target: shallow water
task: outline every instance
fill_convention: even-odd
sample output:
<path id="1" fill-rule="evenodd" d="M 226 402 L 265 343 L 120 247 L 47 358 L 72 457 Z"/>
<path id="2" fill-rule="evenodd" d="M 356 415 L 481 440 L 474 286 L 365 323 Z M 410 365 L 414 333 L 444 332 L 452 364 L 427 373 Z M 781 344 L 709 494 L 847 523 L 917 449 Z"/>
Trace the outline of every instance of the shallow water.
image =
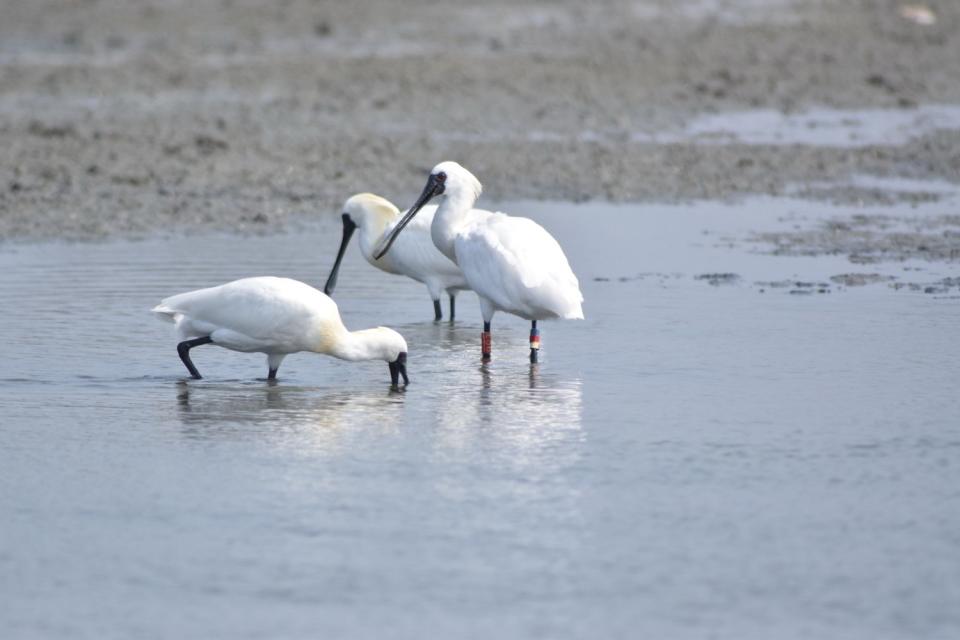
<path id="1" fill-rule="evenodd" d="M 960 127 L 960 107 L 953 105 L 924 105 L 915 108 L 903 109 L 836 109 L 823 107 L 787 114 L 774 110 L 753 110 L 701 116 L 688 123 L 682 135 L 658 135 L 649 137 L 655 141 L 664 142 L 689 140 L 710 144 L 728 144 L 732 142 L 753 145 L 803 145 L 829 147 L 863 147 L 875 145 L 902 145 L 942 129 L 954 130 Z M 645 136 L 637 136 L 638 140 L 646 141 Z"/>
<path id="2" fill-rule="evenodd" d="M 848 211 L 800 201 L 766 199 L 732 205 L 626 206 L 522 204 L 508 208 L 541 219 L 566 247 L 586 296 L 585 322 L 543 323 L 543 362 L 532 368 L 526 361 L 526 324 L 502 315 L 494 320 L 494 363 L 479 365 L 479 313 L 472 293 L 460 296 L 458 322 L 433 324 L 430 300 L 421 286 L 372 270 L 351 246 L 336 295 L 348 327 L 389 324 L 410 342 L 410 388 L 394 394 L 383 363 L 350 364 L 304 353 L 286 359 L 277 385 L 266 383 L 264 357 L 202 346 L 193 352 L 205 380 L 186 380 L 170 327 L 147 312 L 162 296 L 249 275 L 289 275 L 322 286 L 339 240 L 338 219 L 296 235 L 265 237 L 212 236 L 78 245 L 0 246 L 0 333 L 4 338 L 0 404 L 4 447 L 0 448 L 0 623 L 7 637 L 538 637 L 951 638 L 960 633 L 960 399 L 957 392 L 959 301 L 871 286 L 806 297 L 759 291 L 754 281 L 826 276 L 855 269 L 842 258 L 772 257 L 736 241 L 749 231 Z M 896 264 L 869 266 L 895 274 L 914 267 L 956 276 L 955 264 Z M 741 276 L 730 286 L 710 286 L 695 275 L 726 272 Z"/>
<path id="3" fill-rule="evenodd" d="M 631 141 L 652 144 L 669 144 L 779 146 L 802 146 L 832 148 L 858 148 L 874 146 L 901 146 L 942 130 L 960 130 L 960 106 L 949 104 L 931 104 L 908 108 L 841 109 L 825 107 L 815 107 L 792 113 L 771 109 L 742 110 L 700 115 L 674 127 L 653 131 L 634 131 L 629 134 Z M 515 139 L 519 134 L 528 140 L 544 142 L 562 142 L 567 141 L 594 142 L 621 138 L 625 132 L 616 129 L 600 130 L 583 129 L 575 133 L 543 130 L 532 127 L 524 130 L 521 134 L 507 128 L 474 133 L 461 131 L 433 134 L 438 138 L 450 141 L 482 143 Z M 390 122 L 384 129 L 395 134 L 409 133 L 414 125 Z M 29 107 L 43 109 L 44 105 L 31 103 Z M 0 111 L 5 107 L 0 100 Z M 173 101 L 167 106 L 176 106 Z"/>

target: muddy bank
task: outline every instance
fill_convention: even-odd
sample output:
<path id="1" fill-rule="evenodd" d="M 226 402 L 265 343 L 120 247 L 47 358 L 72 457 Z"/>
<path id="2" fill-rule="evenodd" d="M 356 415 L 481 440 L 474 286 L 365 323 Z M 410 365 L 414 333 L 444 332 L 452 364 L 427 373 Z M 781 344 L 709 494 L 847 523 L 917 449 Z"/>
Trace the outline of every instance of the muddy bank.
<path id="1" fill-rule="evenodd" d="M 769 251 L 775 255 L 811 256 L 824 255 L 844 255 L 852 264 L 868 264 L 887 261 L 904 261 L 910 259 L 953 262 L 960 262 L 960 215 L 944 215 L 933 217 L 913 217 L 866 213 L 844 218 L 838 218 L 820 222 L 812 226 L 780 231 L 757 233 L 750 239 L 770 246 Z"/>
<path id="2" fill-rule="evenodd" d="M 403 204 L 417 193 L 426 170 L 441 158 L 458 159 L 479 174 L 490 200 L 528 198 L 631 201 L 724 198 L 747 193 L 781 194 L 799 185 L 863 174 L 960 181 L 960 126 L 934 119 L 901 140 L 838 145 L 759 142 L 753 139 L 708 140 L 690 127 L 705 115 L 764 110 L 791 115 L 827 107 L 857 126 L 858 110 L 873 109 L 893 114 L 960 102 L 960 6 L 952 2 L 929 3 L 936 22 L 925 26 L 902 17 L 899 2 L 834 0 L 825 2 L 728 0 L 583 3 L 405 3 L 319 4 L 296 1 L 270 7 L 254 2 L 127 2 L 100 0 L 82 3 L 18 0 L 0 6 L 0 230 L 3 238 L 90 238 L 165 229 L 281 229 L 307 216 L 334 213 L 346 195 L 372 189 Z M 811 195 L 849 201 L 863 197 L 857 187 L 840 185 Z"/>

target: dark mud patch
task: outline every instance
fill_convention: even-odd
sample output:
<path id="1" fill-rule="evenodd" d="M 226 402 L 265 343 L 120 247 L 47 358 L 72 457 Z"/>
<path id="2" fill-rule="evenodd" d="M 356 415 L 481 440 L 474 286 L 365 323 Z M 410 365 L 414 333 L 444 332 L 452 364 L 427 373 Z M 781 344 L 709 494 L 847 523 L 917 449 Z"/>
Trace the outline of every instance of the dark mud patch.
<path id="1" fill-rule="evenodd" d="M 656 272 L 646 272 L 628 276 L 624 275 L 618 276 L 595 276 L 593 279 L 594 282 L 614 282 L 623 283 L 643 281 L 656 280 L 663 284 L 667 280 L 682 277 L 682 274 L 672 274 Z"/>
<path id="2" fill-rule="evenodd" d="M 809 200 L 819 200 L 828 201 L 835 204 L 844 204 L 866 206 L 892 206 L 905 205 L 913 207 L 942 200 L 945 194 L 934 191 L 899 191 L 878 187 L 869 187 L 853 185 L 838 185 L 820 186 L 814 185 L 799 188 L 791 192 L 792 196 Z"/>
<path id="3" fill-rule="evenodd" d="M 765 293 L 767 289 L 779 290 L 783 290 L 792 295 L 802 295 L 823 294 L 831 292 L 831 284 L 826 282 L 795 280 L 786 279 L 788 280 L 768 281 L 758 281 L 753 283 L 761 293 Z"/>
<path id="4" fill-rule="evenodd" d="M 43 138 L 64 138 L 76 136 L 76 130 L 72 124 L 57 125 L 46 124 L 39 121 L 31 121 L 27 128 L 28 134 Z"/>
<path id="5" fill-rule="evenodd" d="M 922 293 L 930 295 L 955 294 L 960 294 L 960 277 L 946 277 L 939 280 L 927 283 L 911 282 L 899 282 L 891 283 L 887 285 L 896 290 L 903 290 Z"/>
<path id="6" fill-rule="evenodd" d="M 849 287 L 856 287 L 885 282 L 895 281 L 896 277 L 874 273 L 847 273 L 835 275 L 830 277 L 831 281 L 837 284 Z"/>
<path id="7" fill-rule="evenodd" d="M 913 259 L 954 262 L 960 259 L 960 215 L 948 215 L 921 217 L 860 214 L 844 218 L 835 218 L 817 223 L 814 228 L 757 233 L 749 237 L 750 241 L 772 245 L 771 255 L 798 256 L 844 255 L 854 264 L 865 264 Z"/>
<path id="8" fill-rule="evenodd" d="M 735 273 L 707 273 L 705 274 L 700 274 L 695 276 L 695 280 L 708 282 L 707 283 L 712 286 L 717 286 L 735 284 L 741 280 L 741 277 Z"/>

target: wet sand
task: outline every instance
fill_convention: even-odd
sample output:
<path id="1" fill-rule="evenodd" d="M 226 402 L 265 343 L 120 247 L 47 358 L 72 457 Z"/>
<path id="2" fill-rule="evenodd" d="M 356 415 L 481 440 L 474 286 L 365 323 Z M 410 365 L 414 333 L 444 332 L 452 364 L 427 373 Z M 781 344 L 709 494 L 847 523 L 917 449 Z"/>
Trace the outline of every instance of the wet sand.
<path id="1" fill-rule="evenodd" d="M 947 1 L 928 3 L 937 20 L 926 27 L 902 17 L 898 1 L 706 0 L 578 3 L 361 3 L 159 2 L 12 0 L 0 7 L 0 238 L 82 238 L 207 229 L 281 231 L 317 214 L 335 213 L 347 194 L 370 189 L 405 204 L 415 195 L 428 168 L 441 159 L 458 159 L 482 177 L 489 199 L 660 201 L 733 198 L 746 194 L 778 194 L 823 180 L 835 185 L 811 196 L 843 202 L 860 202 L 865 190 L 844 181 L 851 176 L 866 175 L 960 182 L 960 127 L 949 115 L 960 99 L 960 4 Z M 777 140 L 751 132 L 727 136 L 745 121 L 798 132 L 800 137 Z M 903 128 L 894 139 L 859 137 L 864 129 Z M 822 134 L 839 125 L 837 137 Z"/>

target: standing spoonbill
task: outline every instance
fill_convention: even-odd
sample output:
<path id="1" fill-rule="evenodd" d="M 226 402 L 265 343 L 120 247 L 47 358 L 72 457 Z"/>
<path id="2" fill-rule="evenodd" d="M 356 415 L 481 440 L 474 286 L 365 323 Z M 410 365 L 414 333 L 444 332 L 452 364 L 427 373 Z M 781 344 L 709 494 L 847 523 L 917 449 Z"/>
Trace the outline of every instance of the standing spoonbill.
<path id="1" fill-rule="evenodd" d="M 319 353 L 350 361 L 383 360 L 389 363 L 392 384 L 397 387 L 399 376 L 408 385 L 406 369 L 407 345 L 403 337 L 394 330 L 384 327 L 350 332 L 343 325 L 335 302 L 317 289 L 296 280 L 274 277 L 252 277 L 238 280 L 214 287 L 201 289 L 172 296 L 161 301 L 152 311 L 164 319 L 174 322 L 181 340 L 177 348 L 181 360 L 194 378 L 200 379 L 201 375 L 190 359 L 189 350 L 194 347 L 211 343 L 234 351 L 266 353 L 268 365 L 268 379 L 274 380 L 282 360 L 289 354 L 304 351 Z"/>
<path id="2" fill-rule="evenodd" d="M 428 207 L 397 244 L 390 256 L 379 259 L 373 258 L 373 250 L 382 237 L 393 229 L 400 217 L 399 209 L 386 199 L 369 193 L 361 193 L 351 197 L 345 202 L 342 215 L 343 233 L 341 244 L 334 264 L 324 288 L 324 293 L 331 295 L 337 283 L 338 273 L 344 253 L 354 231 L 360 229 L 359 241 L 362 254 L 370 264 L 388 273 L 405 275 L 426 285 L 433 302 L 436 322 L 442 319 L 440 299 L 442 291 L 446 291 L 449 297 L 450 320 L 454 320 L 456 292 L 469 288 L 460 268 L 436 249 L 433 245 L 430 236 L 430 226 L 437 206 Z"/>
<path id="3" fill-rule="evenodd" d="M 431 236 L 436 247 L 460 267 L 469 285 L 478 295 L 484 322 L 481 340 L 483 360 L 491 358 L 490 324 L 495 311 L 502 310 L 531 321 L 530 344 L 530 362 L 536 362 L 540 344 L 537 320 L 554 318 L 583 319 L 582 298 L 578 282 L 560 245 L 546 230 L 530 219 L 472 209 L 483 188 L 476 177 L 456 162 L 448 161 L 435 166 L 419 198 L 381 243 L 374 255 L 375 260 L 384 255 L 407 224 L 430 199 L 439 195 L 443 196 L 431 226 Z"/>

